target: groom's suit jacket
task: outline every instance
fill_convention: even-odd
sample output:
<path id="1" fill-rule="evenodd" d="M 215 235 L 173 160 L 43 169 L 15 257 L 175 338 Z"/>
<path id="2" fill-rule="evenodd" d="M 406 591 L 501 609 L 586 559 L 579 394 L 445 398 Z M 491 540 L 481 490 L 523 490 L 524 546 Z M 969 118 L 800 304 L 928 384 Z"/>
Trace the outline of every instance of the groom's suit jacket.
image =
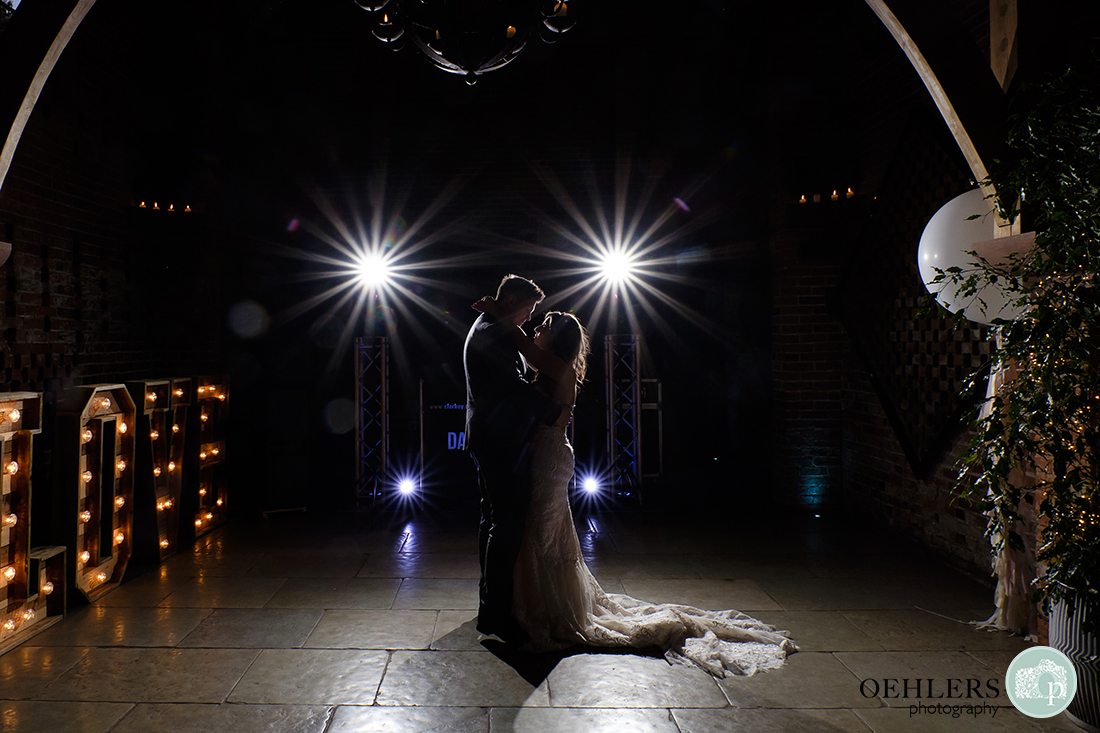
<path id="1" fill-rule="evenodd" d="M 486 314 L 481 314 L 472 326 L 465 341 L 464 360 L 467 388 L 465 448 L 481 458 L 491 453 L 503 459 L 518 459 L 536 420 L 551 426 L 559 418 L 562 407 L 527 383 L 528 365 L 516 347 L 512 333 Z"/>

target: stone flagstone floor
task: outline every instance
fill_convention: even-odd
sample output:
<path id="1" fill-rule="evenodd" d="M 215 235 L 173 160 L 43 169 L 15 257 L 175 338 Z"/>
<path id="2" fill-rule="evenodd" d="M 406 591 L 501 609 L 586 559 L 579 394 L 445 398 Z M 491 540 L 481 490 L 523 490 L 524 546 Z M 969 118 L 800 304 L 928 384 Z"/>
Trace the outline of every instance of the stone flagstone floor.
<path id="1" fill-rule="evenodd" d="M 7 733 L 208 733 L 499 732 L 666 731 L 670 733 L 838 731 L 1077 731 L 1062 717 L 1038 721 L 1017 713 L 1004 693 L 1003 672 L 1026 642 L 1006 634 L 975 631 L 968 623 L 992 613 L 992 588 L 868 529 L 822 518 L 757 523 L 747 532 L 722 525 L 689 526 L 667 516 L 623 511 L 577 518 L 592 570 L 605 588 L 657 602 L 676 601 L 708 608 L 736 608 L 790 632 L 801 648 L 783 669 L 749 678 L 714 679 L 697 669 L 670 666 L 659 655 L 579 649 L 556 655 L 522 655 L 474 631 L 478 571 L 475 515 L 463 512 L 326 518 L 296 513 L 230 525 L 87 607 L 73 609 L 64 621 L 0 658 L 0 731 Z M 936 694 L 954 679 L 980 679 L 987 697 L 955 700 L 887 696 L 885 680 L 918 678 Z M 928 712 L 926 707 L 947 702 L 964 706 L 953 712 Z"/>

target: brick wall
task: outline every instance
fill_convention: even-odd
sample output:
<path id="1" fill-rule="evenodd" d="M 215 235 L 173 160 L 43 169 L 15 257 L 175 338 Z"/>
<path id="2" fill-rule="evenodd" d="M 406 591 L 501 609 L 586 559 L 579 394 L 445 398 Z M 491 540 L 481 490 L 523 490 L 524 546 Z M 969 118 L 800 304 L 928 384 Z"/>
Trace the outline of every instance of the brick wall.
<path id="1" fill-rule="evenodd" d="M 180 278 L 189 276 L 202 288 L 216 288 L 216 280 L 191 268 L 158 269 L 163 251 L 171 246 L 181 253 L 203 255 L 213 243 L 210 228 L 191 224 L 181 232 L 180 221 L 150 221 L 137 216 L 131 193 L 138 167 L 133 139 L 133 109 L 142 99 L 134 93 L 134 60 L 125 44 L 103 43 L 104 37 L 126 23 L 121 10 L 97 6 L 87 17 L 56 65 L 27 125 L 0 196 L 0 238 L 13 244 L 11 258 L 0 270 L 0 371 L 0 391 L 19 390 L 52 391 L 77 384 L 215 370 L 221 317 L 200 297 L 189 298 Z M 173 300 L 145 297 L 151 289 L 176 292 Z M 217 326 L 201 335 L 192 325 L 197 319 Z"/>
<path id="2" fill-rule="evenodd" d="M 983 516 L 954 501 L 954 462 L 966 440 L 957 394 L 962 378 L 988 358 L 987 334 L 979 329 L 954 330 L 949 320 L 921 316 L 923 289 L 916 271 L 916 248 L 925 222 L 941 205 L 971 186 L 970 174 L 916 73 L 880 22 L 874 19 L 862 27 L 867 42 L 842 61 L 857 70 L 837 110 L 845 122 L 817 125 L 805 107 L 774 105 L 777 134 L 825 147 L 828 136 L 847 135 L 850 159 L 816 160 L 816 168 L 800 162 L 803 156 L 780 139 L 779 168 L 790 180 L 776 179 L 770 243 L 772 285 L 773 469 L 775 497 L 783 502 L 827 510 L 842 505 L 846 513 L 895 531 L 960 565 L 975 569 L 989 568 Z M 988 55 L 988 6 L 984 20 L 976 2 L 954 2 L 952 10 Z M 826 175 L 847 170 L 854 189 L 854 198 L 829 201 L 832 189 L 845 185 L 836 174 L 831 182 Z"/>

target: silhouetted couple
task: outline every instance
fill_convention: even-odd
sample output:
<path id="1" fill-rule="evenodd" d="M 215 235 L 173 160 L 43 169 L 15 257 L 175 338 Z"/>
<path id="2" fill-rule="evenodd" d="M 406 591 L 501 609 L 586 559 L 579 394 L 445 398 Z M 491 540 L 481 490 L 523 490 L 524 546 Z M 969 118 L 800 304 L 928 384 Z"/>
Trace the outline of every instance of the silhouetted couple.
<path id="1" fill-rule="evenodd" d="M 708 611 L 677 604 L 651 604 L 625 595 L 604 593 L 583 560 L 569 504 L 568 489 L 574 470 L 574 452 L 566 436 L 578 389 L 584 380 L 589 349 L 588 333 L 572 313 L 548 312 L 530 339 L 522 329 L 545 295 L 531 280 L 510 274 L 503 279 L 495 297 L 484 297 L 472 305 L 481 313 L 469 331 L 464 350 L 467 391 L 466 445 L 478 468 L 481 495 L 479 611 L 476 629 L 526 651 L 547 651 L 580 645 L 663 649 L 670 662 L 694 664 L 721 678 L 728 672 L 746 674 L 783 665 L 787 653 L 797 649 L 784 633 L 736 611 Z"/>

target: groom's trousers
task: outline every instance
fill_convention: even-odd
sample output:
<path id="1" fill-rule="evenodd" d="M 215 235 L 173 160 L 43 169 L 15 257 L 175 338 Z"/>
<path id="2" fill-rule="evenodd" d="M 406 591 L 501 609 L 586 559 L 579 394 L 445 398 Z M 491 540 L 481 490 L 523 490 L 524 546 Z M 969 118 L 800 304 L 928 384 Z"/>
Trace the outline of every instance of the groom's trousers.
<path id="1" fill-rule="evenodd" d="M 479 559 L 481 570 L 479 589 L 479 624 L 488 631 L 505 630 L 512 624 L 512 603 L 514 588 L 513 571 L 524 534 L 530 494 L 531 474 L 531 451 L 526 447 L 517 458 L 516 454 L 503 455 L 490 451 L 480 451 L 470 454 L 477 465 L 481 496 L 480 502 L 481 514 L 479 529 Z"/>

